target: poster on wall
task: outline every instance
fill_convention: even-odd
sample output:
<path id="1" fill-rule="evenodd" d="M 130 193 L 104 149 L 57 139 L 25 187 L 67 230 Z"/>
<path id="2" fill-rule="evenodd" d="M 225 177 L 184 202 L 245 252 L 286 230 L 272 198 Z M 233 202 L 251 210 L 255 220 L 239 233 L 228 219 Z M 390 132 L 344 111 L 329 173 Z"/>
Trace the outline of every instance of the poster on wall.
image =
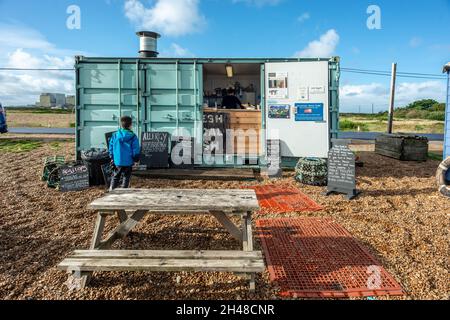
<path id="1" fill-rule="evenodd" d="M 271 119 L 289 119 L 291 118 L 290 113 L 290 105 L 284 104 L 272 104 L 274 105 L 269 105 L 268 116 Z"/>
<path id="2" fill-rule="evenodd" d="M 325 86 L 311 86 L 309 89 L 310 94 L 324 94 L 325 92 Z"/>
<path id="3" fill-rule="evenodd" d="M 268 94 L 269 98 L 283 99 L 287 99 L 288 97 L 288 73 L 285 73 L 275 72 L 273 73 L 269 73 L 268 76 L 269 92 Z"/>
<path id="4" fill-rule="evenodd" d="M 316 121 L 314 122 L 324 121 L 324 104 L 322 103 L 296 103 L 295 106 L 296 111 L 295 116 L 295 121 Z"/>

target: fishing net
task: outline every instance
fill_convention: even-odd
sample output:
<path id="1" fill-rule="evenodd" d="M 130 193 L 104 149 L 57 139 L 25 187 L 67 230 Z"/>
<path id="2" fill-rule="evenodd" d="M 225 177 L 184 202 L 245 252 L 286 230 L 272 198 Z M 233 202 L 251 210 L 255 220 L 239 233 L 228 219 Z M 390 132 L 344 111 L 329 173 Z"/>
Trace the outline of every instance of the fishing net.
<path id="1" fill-rule="evenodd" d="M 327 183 L 327 163 L 326 159 L 316 158 L 300 158 L 296 166 L 295 171 L 296 173 L 295 178 L 297 181 L 307 185 L 320 186 L 325 186 Z"/>

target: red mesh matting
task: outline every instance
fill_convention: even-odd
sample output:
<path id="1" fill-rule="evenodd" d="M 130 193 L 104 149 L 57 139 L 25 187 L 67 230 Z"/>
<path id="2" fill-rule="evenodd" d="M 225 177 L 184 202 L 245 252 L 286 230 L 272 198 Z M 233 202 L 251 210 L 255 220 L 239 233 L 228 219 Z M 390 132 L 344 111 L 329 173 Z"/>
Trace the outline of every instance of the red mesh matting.
<path id="1" fill-rule="evenodd" d="M 269 185 L 262 186 L 248 187 L 251 189 L 255 190 L 261 209 L 260 213 L 280 213 L 314 211 L 322 210 L 322 207 L 314 201 L 294 187 L 289 187 Z"/>
<path id="2" fill-rule="evenodd" d="M 281 296 L 326 298 L 361 297 L 387 295 L 404 295 L 401 287 L 371 255 L 342 227 L 329 218 L 295 218 L 291 219 L 262 219 L 256 221 L 256 231 L 262 243 L 271 279 L 281 288 Z"/>

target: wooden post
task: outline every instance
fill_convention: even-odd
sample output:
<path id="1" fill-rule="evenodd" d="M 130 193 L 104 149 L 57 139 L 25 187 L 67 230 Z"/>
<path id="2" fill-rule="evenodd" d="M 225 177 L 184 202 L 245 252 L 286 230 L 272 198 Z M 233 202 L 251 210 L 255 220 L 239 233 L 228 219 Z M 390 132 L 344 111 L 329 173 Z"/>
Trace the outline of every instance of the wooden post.
<path id="1" fill-rule="evenodd" d="M 390 102 L 390 106 L 388 120 L 388 132 L 390 135 L 393 131 L 394 108 L 395 104 L 395 93 L 396 79 L 397 67 L 397 63 L 393 63 L 392 65 L 391 78 L 391 89 Z"/>

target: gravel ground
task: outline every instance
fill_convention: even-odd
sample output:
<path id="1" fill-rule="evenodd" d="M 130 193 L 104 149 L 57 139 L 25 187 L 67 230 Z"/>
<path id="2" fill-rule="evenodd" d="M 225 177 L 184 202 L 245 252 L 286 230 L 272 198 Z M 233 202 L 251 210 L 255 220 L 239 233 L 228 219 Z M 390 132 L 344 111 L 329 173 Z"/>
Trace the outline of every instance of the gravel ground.
<path id="1" fill-rule="evenodd" d="M 40 180 L 42 157 L 56 153 L 48 143 L 28 153 L 0 153 L 0 299 L 249 299 L 273 299 L 277 297 L 277 289 L 270 284 L 267 272 L 257 278 L 257 292 L 249 295 L 246 281 L 227 273 L 96 273 L 89 288 L 80 292 L 70 292 L 65 285 L 66 274 L 54 267 L 74 249 L 88 248 L 95 219 L 94 213 L 85 209 L 87 204 L 104 193 L 102 188 L 93 188 L 82 192 L 63 194 L 45 187 Z M 368 152 L 360 152 L 361 159 L 365 162 L 365 168 L 358 168 L 358 188 L 364 192 L 356 201 L 348 202 L 341 196 L 323 197 L 321 187 L 299 186 L 288 172 L 283 179 L 270 182 L 180 181 L 133 179 L 134 187 L 189 188 L 237 188 L 258 183 L 290 184 L 296 186 L 324 207 L 323 211 L 312 213 L 291 213 L 286 216 L 331 216 L 348 230 L 376 256 L 406 291 L 405 299 L 449 299 L 448 267 L 449 247 L 449 199 L 443 198 L 437 191 L 433 177 L 439 162 L 415 163 L 404 163 Z M 148 215 L 127 239 L 116 243 L 113 248 L 154 249 L 238 249 L 239 245 L 212 218 L 187 216 L 182 218 Z M 57 152 L 73 158 L 73 143 L 63 142 Z M 107 224 L 107 232 L 118 222 L 112 219 Z"/>

